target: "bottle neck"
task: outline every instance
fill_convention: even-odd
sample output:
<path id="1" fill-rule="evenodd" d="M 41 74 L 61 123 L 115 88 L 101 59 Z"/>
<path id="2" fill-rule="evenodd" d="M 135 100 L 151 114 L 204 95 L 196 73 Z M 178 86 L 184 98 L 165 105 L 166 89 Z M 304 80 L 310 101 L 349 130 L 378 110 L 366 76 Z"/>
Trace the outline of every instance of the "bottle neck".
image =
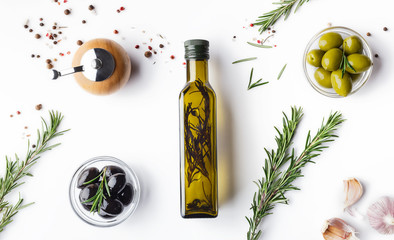
<path id="1" fill-rule="evenodd" d="M 208 60 L 187 60 L 186 62 L 187 76 L 187 82 L 192 82 L 198 80 L 199 80 L 204 83 L 208 83 Z"/>

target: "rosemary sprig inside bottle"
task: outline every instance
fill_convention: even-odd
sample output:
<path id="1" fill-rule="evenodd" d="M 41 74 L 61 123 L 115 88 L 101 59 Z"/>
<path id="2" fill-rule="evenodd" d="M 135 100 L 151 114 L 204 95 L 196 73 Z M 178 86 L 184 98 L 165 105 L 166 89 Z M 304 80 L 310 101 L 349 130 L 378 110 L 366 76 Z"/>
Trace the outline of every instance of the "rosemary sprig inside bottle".
<path id="1" fill-rule="evenodd" d="M 91 180 L 82 184 L 87 185 L 88 185 L 94 182 L 101 177 L 103 179 L 100 183 L 97 190 L 96 194 L 92 197 L 81 203 L 91 203 L 92 201 L 92 206 L 90 212 L 100 212 L 101 204 L 102 206 L 103 199 L 106 199 L 105 192 L 104 194 L 105 190 L 110 198 L 111 196 L 108 184 L 106 177 L 106 174 L 107 168 L 103 168 L 105 169 L 97 176 Z"/>
<path id="2" fill-rule="evenodd" d="M 273 209 L 276 203 L 280 203 L 287 204 L 289 200 L 285 197 L 285 193 L 290 190 L 300 190 L 292 184 L 297 178 L 302 177 L 301 170 L 307 163 L 311 162 L 313 163 L 312 159 L 320 155 L 323 150 L 329 147 L 324 144 L 333 141 L 337 137 L 334 133 L 339 126 L 344 120 L 341 114 L 338 111 L 330 115 L 326 122 L 323 121 L 321 128 L 317 132 L 313 139 L 308 131 L 305 147 L 300 156 L 296 156 L 294 148 L 288 151 L 292 144 L 292 140 L 299 122 L 303 115 L 302 108 L 292 107 L 291 120 L 284 113 L 283 122 L 283 129 L 281 131 L 275 127 L 278 135 L 275 139 L 277 144 L 277 149 L 269 151 L 265 149 L 267 156 L 263 167 L 264 177 L 256 182 L 258 189 L 253 198 L 251 209 L 253 213 L 252 217 L 246 217 L 249 224 L 249 230 L 247 233 L 247 240 L 258 240 L 262 233 L 258 228 L 263 218 L 268 215 L 272 214 L 271 210 Z M 285 165 L 289 166 L 285 169 L 281 170 Z"/>
<path id="3" fill-rule="evenodd" d="M 302 6 L 305 2 L 309 2 L 309 0 L 283 0 L 279 2 L 275 2 L 272 4 L 280 5 L 279 7 L 269 12 L 265 13 L 257 19 L 254 25 L 260 25 L 259 32 L 262 33 L 275 24 L 277 20 L 283 16 L 285 21 L 289 16 L 294 5 L 296 5 L 294 12 L 295 13 L 301 5 Z"/>
<path id="4" fill-rule="evenodd" d="M 63 119 L 63 115 L 61 113 L 53 111 L 49 111 L 50 119 L 49 125 L 42 117 L 42 129 L 37 130 L 37 137 L 36 148 L 32 149 L 30 147 L 30 141 L 28 141 L 28 145 L 26 157 L 23 161 L 15 153 L 15 161 L 8 157 L 5 157 L 6 163 L 5 175 L 0 178 L 0 212 L 1 216 L 0 223 L 0 232 L 2 232 L 7 225 L 13 221 L 13 217 L 22 209 L 32 204 L 32 203 L 23 205 L 23 199 L 19 194 L 19 200 L 13 205 L 5 199 L 8 194 L 24 183 L 21 179 L 26 176 L 33 176 L 30 172 L 30 168 L 34 165 L 41 156 L 40 155 L 47 151 L 52 149 L 60 145 L 60 143 L 49 145 L 50 141 L 55 138 L 62 135 L 69 130 L 58 131 L 58 127 Z"/>

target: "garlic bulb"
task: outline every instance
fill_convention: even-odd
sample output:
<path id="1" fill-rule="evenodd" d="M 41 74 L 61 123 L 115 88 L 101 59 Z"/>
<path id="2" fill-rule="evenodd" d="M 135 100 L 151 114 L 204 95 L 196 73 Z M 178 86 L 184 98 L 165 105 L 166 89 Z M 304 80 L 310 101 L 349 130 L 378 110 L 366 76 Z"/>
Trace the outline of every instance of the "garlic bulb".
<path id="1" fill-rule="evenodd" d="M 344 180 L 344 191 L 346 196 L 345 197 L 345 208 L 343 209 L 347 210 L 350 206 L 354 204 L 360 199 L 363 194 L 363 188 L 359 180 L 355 178 L 349 178 L 348 180 Z"/>
<path id="2" fill-rule="evenodd" d="M 349 225 L 343 220 L 339 218 L 332 218 L 328 220 L 327 220 L 324 225 L 322 229 L 322 233 L 325 240 L 359 240 L 355 235 L 355 229 Z"/>
<path id="3" fill-rule="evenodd" d="M 383 197 L 369 207 L 367 213 L 369 220 L 370 225 L 381 234 L 394 234 L 394 199 L 389 197 Z"/>

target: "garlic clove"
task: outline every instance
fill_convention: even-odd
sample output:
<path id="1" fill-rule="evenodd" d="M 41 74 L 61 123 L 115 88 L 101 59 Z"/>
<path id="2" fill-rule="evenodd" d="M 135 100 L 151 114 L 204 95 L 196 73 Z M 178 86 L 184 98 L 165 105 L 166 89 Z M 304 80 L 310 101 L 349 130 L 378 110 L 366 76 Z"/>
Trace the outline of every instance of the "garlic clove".
<path id="1" fill-rule="evenodd" d="M 381 234 L 394 234 L 394 198 L 391 198 L 386 196 L 381 198 L 370 206 L 367 213 L 370 225 Z"/>
<path id="2" fill-rule="evenodd" d="M 360 199 L 363 194 L 363 187 L 361 183 L 358 179 L 354 178 L 350 178 L 347 180 L 343 180 L 344 184 L 345 200 L 345 205 L 344 210 L 346 210 Z"/>
<path id="3" fill-rule="evenodd" d="M 328 220 L 327 220 L 324 225 L 322 229 L 322 233 L 325 240 L 359 240 L 355 235 L 355 229 L 348 224 L 343 220 L 339 218 L 332 218 Z"/>

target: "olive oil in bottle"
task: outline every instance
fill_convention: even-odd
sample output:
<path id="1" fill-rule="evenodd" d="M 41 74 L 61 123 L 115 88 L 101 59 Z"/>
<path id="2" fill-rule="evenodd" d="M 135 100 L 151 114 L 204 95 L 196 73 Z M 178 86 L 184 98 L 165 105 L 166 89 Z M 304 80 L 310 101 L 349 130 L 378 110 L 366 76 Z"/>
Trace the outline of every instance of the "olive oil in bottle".
<path id="1" fill-rule="evenodd" d="M 185 54 L 187 74 L 187 82 L 179 97 L 180 117 L 180 154 L 181 214 L 183 218 L 212 218 L 216 217 L 218 213 L 217 172 L 217 150 L 216 127 L 216 95 L 208 80 L 209 42 L 205 40 L 193 39 L 185 42 Z"/>

